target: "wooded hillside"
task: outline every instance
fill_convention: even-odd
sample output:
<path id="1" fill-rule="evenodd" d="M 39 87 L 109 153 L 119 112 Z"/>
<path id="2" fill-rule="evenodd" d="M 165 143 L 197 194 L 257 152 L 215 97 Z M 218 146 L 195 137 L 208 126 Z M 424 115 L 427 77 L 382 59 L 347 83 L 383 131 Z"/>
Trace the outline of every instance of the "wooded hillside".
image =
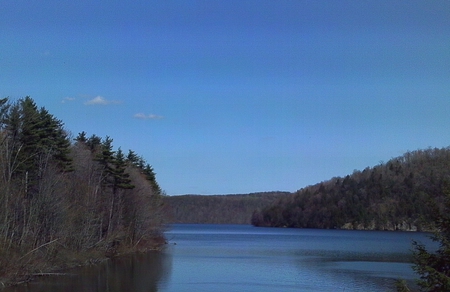
<path id="1" fill-rule="evenodd" d="M 270 204 L 275 200 L 291 193 L 285 192 L 264 192 L 262 193 L 255 193 L 243 195 L 216 195 L 212 196 L 198 195 L 168 196 L 163 198 L 168 214 L 168 218 L 169 222 L 174 223 L 231 224 L 250 224 L 252 214 L 255 210 L 260 209 Z"/>
<path id="2" fill-rule="evenodd" d="M 0 99 L 0 273 L 0 279 L 14 273 L 18 277 L 38 271 L 43 271 L 69 265 L 73 259 L 84 260 L 90 257 L 99 257 L 111 255 L 126 249 L 137 249 L 154 247 L 157 240 L 161 240 L 162 209 L 161 191 L 157 183 L 152 167 L 142 158 L 130 150 L 126 155 L 120 148 L 114 151 L 111 137 L 101 138 L 95 135 L 87 137 L 85 132 L 80 133 L 73 142 L 63 127 L 63 123 L 52 115 L 44 108 L 39 108 L 29 96 L 12 103 L 6 99 Z"/>
<path id="3" fill-rule="evenodd" d="M 408 152 L 403 155 L 371 168 L 367 168 L 362 171 L 357 171 L 343 178 L 337 177 L 321 183 L 301 189 L 292 195 L 281 199 L 260 211 L 253 214 L 252 223 L 257 226 L 316 228 L 374 229 L 381 230 L 427 230 L 431 228 L 432 214 L 441 207 L 446 193 L 450 192 L 450 147 L 440 149 L 430 149 Z"/>

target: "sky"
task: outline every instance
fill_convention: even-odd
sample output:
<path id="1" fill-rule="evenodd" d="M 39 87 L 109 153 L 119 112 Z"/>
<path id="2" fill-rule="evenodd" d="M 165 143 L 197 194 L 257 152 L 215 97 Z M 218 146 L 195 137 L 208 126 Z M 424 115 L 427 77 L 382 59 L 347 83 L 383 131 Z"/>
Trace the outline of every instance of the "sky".
<path id="1" fill-rule="evenodd" d="M 114 149 L 133 150 L 154 167 L 160 187 L 169 195 L 192 194 L 227 194 L 266 191 L 292 191 L 385 162 L 406 152 L 431 147 L 441 148 L 450 146 L 450 1 L 382 0 L 322 0 L 222 0 L 162 1 L 50 0 L 42 1 L 2 0 L 0 12 L 0 98 L 8 97 L 12 100 L 28 96 L 63 122 L 74 138 L 82 131 L 102 137 L 111 136 Z"/>

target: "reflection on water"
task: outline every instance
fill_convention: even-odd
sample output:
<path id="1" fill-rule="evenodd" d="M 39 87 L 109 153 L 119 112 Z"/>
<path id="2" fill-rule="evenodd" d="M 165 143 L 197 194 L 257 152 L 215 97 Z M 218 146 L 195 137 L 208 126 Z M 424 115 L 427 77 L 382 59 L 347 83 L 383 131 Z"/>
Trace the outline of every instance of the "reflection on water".
<path id="1" fill-rule="evenodd" d="M 429 243 L 425 233 L 361 231 L 275 228 L 257 228 L 249 226 L 205 225 L 176 225 L 167 234 L 170 240 L 178 244 L 168 249 L 173 255 L 173 267 L 171 279 L 164 291 L 248 291 L 262 292 L 277 291 L 394 291 L 394 280 L 404 278 L 412 282 L 415 276 L 410 267 L 410 251 L 412 239 Z"/>
<path id="2" fill-rule="evenodd" d="M 5 290 L 6 292 L 69 291 L 99 291 L 194 292 L 205 291 L 224 292 L 235 291 L 258 292 L 287 291 L 316 291 L 325 292 L 346 291 L 394 291 L 394 279 L 402 278 L 412 281 L 416 276 L 410 268 L 411 239 L 431 245 L 425 233 L 302 229 L 270 228 L 256 228 L 251 226 L 229 225 L 193 225 L 173 225 L 165 234 L 170 243 L 163 252 L 156 252 L 118 258 L 94 267 L 87 267 L 73 271 L 74 275 L 70 276 L 42 278 L 28 285 Z"/>
<path id="3" fill-rule="evenodd" d="M 165 283 L 170 276 L 171 266 L 171 257 L 168 253 L 150 252 L 144 254 L 140 254 L 112 259 L 98 265 L 71 270 L 67 276 L 55 276 L 43 277 L 33 282 L 23 285 L 6 289 L 5 292 L 54 292 L 58 291 L 73 292 L 98 292 L 102 291 L 115 292 L 129 291 L 144 292 L 157 292 L 161 283 Z"/>

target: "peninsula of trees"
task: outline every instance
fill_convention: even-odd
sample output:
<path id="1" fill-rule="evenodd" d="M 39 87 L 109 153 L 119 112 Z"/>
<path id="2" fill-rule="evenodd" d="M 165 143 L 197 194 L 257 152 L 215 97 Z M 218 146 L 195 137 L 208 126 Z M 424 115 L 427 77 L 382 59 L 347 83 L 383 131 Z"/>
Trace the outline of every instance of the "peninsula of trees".
<path id="1" fill-rule="evenodd" d="M 129 251 L 156 248 L 164 242 L 161 229 L 163 221 L 161 191 L 152 168 L 144 159 L 131 150 L 125 153 L 119 148 L 114 152 L 111 137 L 101 138 L 95 135 L 87 136 L 85 132 L 79 133 L 75 140 L 71 140 L 62 123 L 44 108 L 39 108 L 29 96 L 13 102 L 5 98 L 0 101 L 0 279 L 20 279 L 38 272 L 49 271 Z"/>
<path id="2" fill-rule="evenodd" d="M 437 213 L 442 208 L 445 197 L 450 191 L 450 147 L 439 149 L 430 149 L 408 152 L 401 156 L 362 171 L 356 171 L 352 174 L 345 177 L 338 177 L 299 190 L 293 194 L 280 199 L 259 211 L 255 211 L 252 217 L 252 224 L 256 226 L 341 229 L 390 230 L 432 230 L 433 214 Z"/>

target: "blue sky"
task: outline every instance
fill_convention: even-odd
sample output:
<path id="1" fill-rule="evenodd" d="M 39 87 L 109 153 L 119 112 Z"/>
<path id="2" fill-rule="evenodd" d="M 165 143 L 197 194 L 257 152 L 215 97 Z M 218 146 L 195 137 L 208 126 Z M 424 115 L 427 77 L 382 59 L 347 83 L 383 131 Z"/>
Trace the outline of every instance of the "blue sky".
<path id="1" fill-rule="evenodd" d="M 0 12 L 0 97 L 20 98 L 28 95 L 64 122 L 67 129 L 75 136 L 82 131 L 103 137 L 112 136 L 115 146 L 136 151 L 154 166 L 160 186 L 170 195 L 193 193 L 198 194 L 221 194 L 279 190 L 292 191 L 337 176 L 343 176 L 401 155 L 406 151 L 432 147 L 448 147 L 450 143 L 450 1 L 362 1 L 251 0 L 145 1 L 67 1 L 59 0 L 37 1 L 3 0 Z"/>

